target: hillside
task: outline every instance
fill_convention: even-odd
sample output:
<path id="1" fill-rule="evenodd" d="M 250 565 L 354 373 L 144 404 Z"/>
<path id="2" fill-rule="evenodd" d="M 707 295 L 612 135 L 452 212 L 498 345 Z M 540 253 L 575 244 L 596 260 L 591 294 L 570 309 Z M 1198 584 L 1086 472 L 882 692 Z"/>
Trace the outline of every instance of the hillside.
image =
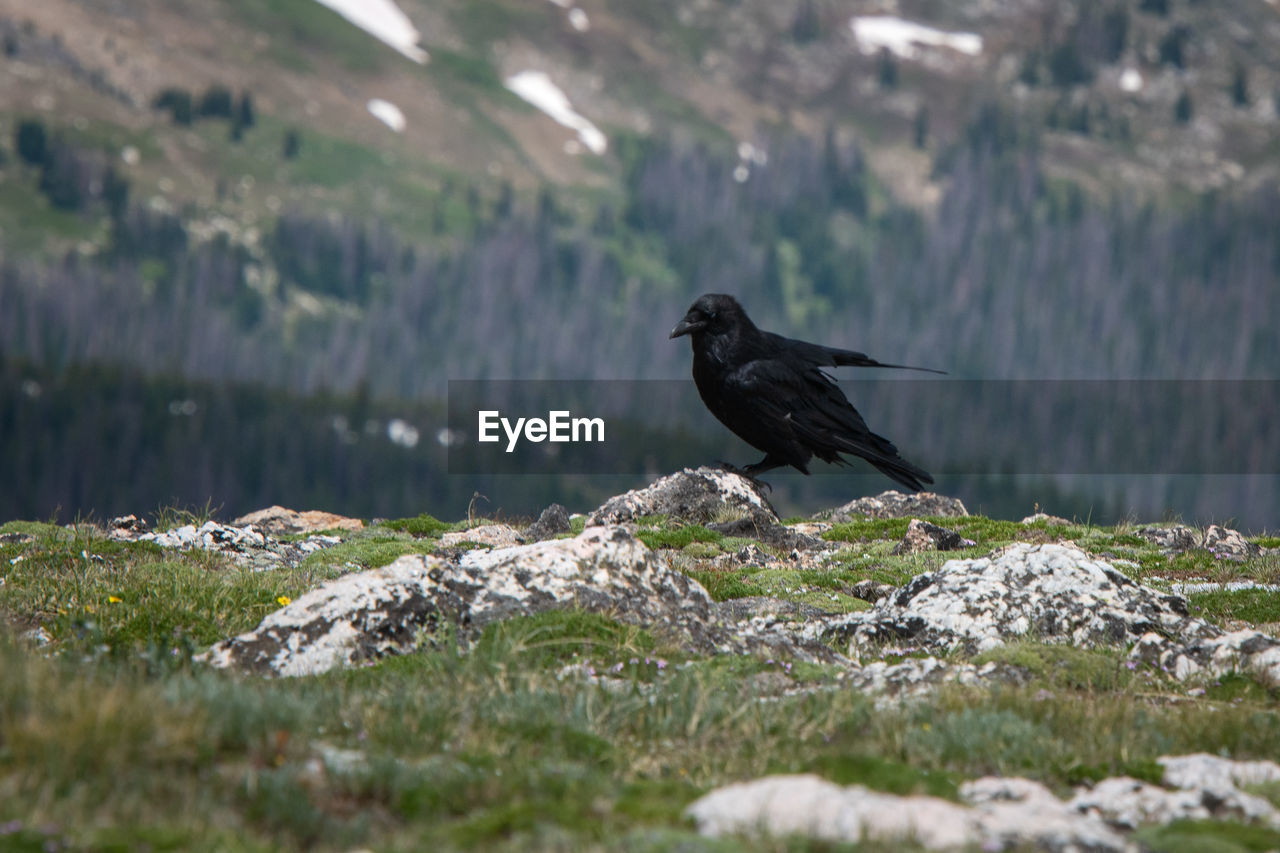
<path id="1" fill-rule="evenodd" d="M 202 3 L 135 0 L 108 5 L 57 0 L 38 4 L 4 3 L 6 58 L 0 108 L 7 115 L 42 114 L 112 151 L 133 143 L 141 155 L 128 172 L 142 193 L 246 215 L 293 203 L 387 214 L 412 228 L 413 212 L 451 173 L 531 188 L 542 183 L 616 190 L 620 174 L 615 150 L 596 156 L 574 141 L 576 136 L 504 89 L 503 82 L 526 70 L 542 71 L 607 138 L 673 132 L 723 147 L 761 143 L 768 127 L 787 126 L 816 138 L 829 126 L 858 143 L 900 199 L 926 206 L 937 201 L 930 155 L 958 139 L 981 103 L 994 101 L 1044 128 L 1045 159 L 1059 173 L 1098 189 L 1119 185 L 1146 192 L 1256 185 L 1277 176 L 1277 99 L 1280 95 L 1280 12 L 1270 3 L 1148 0 L 1103 3 L 743 2 L 586 3 L 576 7 L 519 0 L 401 4 L 431 59 L 421 66 L 310 0 Z M 162 88 L 177 87 L 200 93 L 213 84 L 252 93 L 263 128 L 240 147 L 225 145 L 225 128 L 173 128 L 150 105 Z M 274 156 L 282 127 L 300 127 L 333 159 L 284 170 Z M 398 106 L 405 128 L 398 134 L 370 115 L 366 104 L 377 97 Z M 220 200 L 218 183 L 242 185 L 247 174 L 253 187 Z M 922 43 L 959 32 L 977 37 L 968 42 Z"/>

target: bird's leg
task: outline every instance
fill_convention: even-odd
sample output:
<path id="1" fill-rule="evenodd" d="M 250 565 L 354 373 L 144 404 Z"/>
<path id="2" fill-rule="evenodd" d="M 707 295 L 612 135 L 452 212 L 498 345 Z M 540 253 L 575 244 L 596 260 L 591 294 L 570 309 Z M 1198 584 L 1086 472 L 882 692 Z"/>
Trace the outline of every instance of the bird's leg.
<path id="1" fill-rule="evenodd" d="M 741 468 L 723 461 L 718 461 L 717 465 L 722 469 L 734 474 L 741 476 L 750 481 L 756 486 L 772 492 L 772 485 L 759 479 L 755 474 L 777 467 L 779 463 L 764 464 L 769 459 L 766 455 L 766 459 L 758 463 Z"/>
<path id="2" fill-rule="evenodd" d="M 750 478 L 755 479 L 757 475 L 789 463 L 777 460 L 772 454 L 768 454 L 759 462 L 746 466 L 742 473 Z"/>

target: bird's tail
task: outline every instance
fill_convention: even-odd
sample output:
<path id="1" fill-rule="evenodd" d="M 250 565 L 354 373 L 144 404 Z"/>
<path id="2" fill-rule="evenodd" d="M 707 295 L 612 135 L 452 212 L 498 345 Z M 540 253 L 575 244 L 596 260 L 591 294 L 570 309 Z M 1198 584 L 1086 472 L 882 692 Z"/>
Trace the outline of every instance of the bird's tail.
<path id="1" fill-rule="evenodd" d="M 884 474 L 912 491 L 922 491 L 926 483 L 931 484 L 935 481 L 928 472 L 902 458 L 894 444 L 886 438 L 870 432 L 867 444 L 871 445 L 845 451 L 858 455 Z"/>
<path id="2" fill-rule="evenodd" d="M 900 484 L 913 491 L 923 491 L 925 483 L 933 484 L 934 480 L 929 473 L 899 457 L 894 459 L 884 460 L 872 459 L 868 460 L 876 469 Z"/>

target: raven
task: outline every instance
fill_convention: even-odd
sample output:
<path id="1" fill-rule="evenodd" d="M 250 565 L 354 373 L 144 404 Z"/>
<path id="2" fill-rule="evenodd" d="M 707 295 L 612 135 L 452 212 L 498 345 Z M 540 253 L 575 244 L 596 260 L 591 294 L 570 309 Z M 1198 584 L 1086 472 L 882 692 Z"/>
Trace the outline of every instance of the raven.
<path id="1" fill-rule="evenodd" d="M 862 458 L 886 475 L 915 492 L 934 480 L 927 472 L 901 458 L 892 442 L 871 432 L 864 421 L 824 369 L 843 365 L 908 369 L 942 373 L 934 370 L 882 363 L 861 353 L 791 339 L 758 329 L 734 297 L 723 294 L 702 295 L 670 333 L 672 339 L 688 334 L 692 342 L 694 380 L 702 400 L 715 417 L 750 445 L 766 454 L 763 460 L 742 470 L 750 477 L 788 464 L 809 475 L 808 464 L 813 455 L 829 463 L 848 464 L 840 454 L 845 452 Z"/>

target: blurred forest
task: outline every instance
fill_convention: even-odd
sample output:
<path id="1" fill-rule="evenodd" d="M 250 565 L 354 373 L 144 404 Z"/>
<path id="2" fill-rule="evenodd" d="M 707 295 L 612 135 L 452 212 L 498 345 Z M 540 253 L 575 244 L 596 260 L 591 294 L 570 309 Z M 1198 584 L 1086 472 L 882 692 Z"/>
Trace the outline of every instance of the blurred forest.
<path id="1" fill-rule="evenodd" d="M 146 510 L 106 496 L 128 494 L 160 453 L 147 430 L 200 448 L 185 495 L 155 495 L 199 502 L 202 494 L 238 513 L 272 500 L 369 515 L 432 510 L 453 518 L 472 484 L 447 484 L 436 439 L 449 379 L 656 379 L 688 376 L 688 344 L 667 341 L 667 332 L 698 293 L 734 292 L 762 328 L 865 351 L 883 360 L 941 368 L 960 378 L 1276 379 L 1280 356 L 1274 321 L 1280 314 L 1280 189 L 1269 183 L 1244 192 L 1191 194 L 1159 204 L 1119 191 L 1104 199 L 1045 173 L 1035 132 L 993 106 L 979 110 L 959 142 L 938 153 L 936 168 L 947 189 L 935 217 L 893 202 L 853 145 L 781 134 L 768 143 L 769 159 L 740 181 L 737 158 L 704 145 L 635 136 L 617 140 L 625 175 L 623 195 L 584 205 L 549 188 L 517 198 L 508 186 L 454 183 L 440 202 L 466 215 L 437 214 L 430 234 L 406 235 L 385 223 L 286 210 L 256 244 L 189 230 L 180 214 L 130 200 L 129 184 L 92 152 L 21 128 L 14 146 L 52 203 L 107 222 L 106 249 L 40 260 L 7 252 L 0 261 L 0 350 L 5 376 L 0 451 L 5 471 L 36 488 L 1 491 L 0 518 L 76 511 Z M 1067 507 L 1028 497 L 1056 512 L 1147 513 L 1169 506 L 1191 517 L 1232 514 L 1257 526 L 1274 525 L 1280 498 L 1274 477 L 1218 488 L 1201 491 L 1150 478 L 1099 494 L 1083 486 Z M 325 419 L 340 411 L 357 424 L 367 406 L 410 413 L 425 438 L 415 451 L 389 445 L 352 464 Z M 851 499 L 851 484 L 798 484 L 791 477 L 779 492 L 787 507 Z M 189 382 L 227 383 L 194 418 L 173 417 L 167 408 Z M 561 482 L 507 491 L 511 511 L 532 513 L 551 500 L 568 501 Z M 967 419 L 963 411 L 920 412 L 932 429 L 950 430 Z M 1037 480 L 1026 494 L 1059 495 L 1063 485 Z M 990 491 L 974 492 L 988 507 L 1007 505 Z M 115 366 L 103 374 L 76 372 L 86 363 Z M 152 412 L 132 427 L 119 411 Z M 1153 412 L 1147 430 L 1178 414 Z M 1047 436 L 1046 453 L 1069 440 Z M 699 429 L 720 436 L 709 415 Z"/>

